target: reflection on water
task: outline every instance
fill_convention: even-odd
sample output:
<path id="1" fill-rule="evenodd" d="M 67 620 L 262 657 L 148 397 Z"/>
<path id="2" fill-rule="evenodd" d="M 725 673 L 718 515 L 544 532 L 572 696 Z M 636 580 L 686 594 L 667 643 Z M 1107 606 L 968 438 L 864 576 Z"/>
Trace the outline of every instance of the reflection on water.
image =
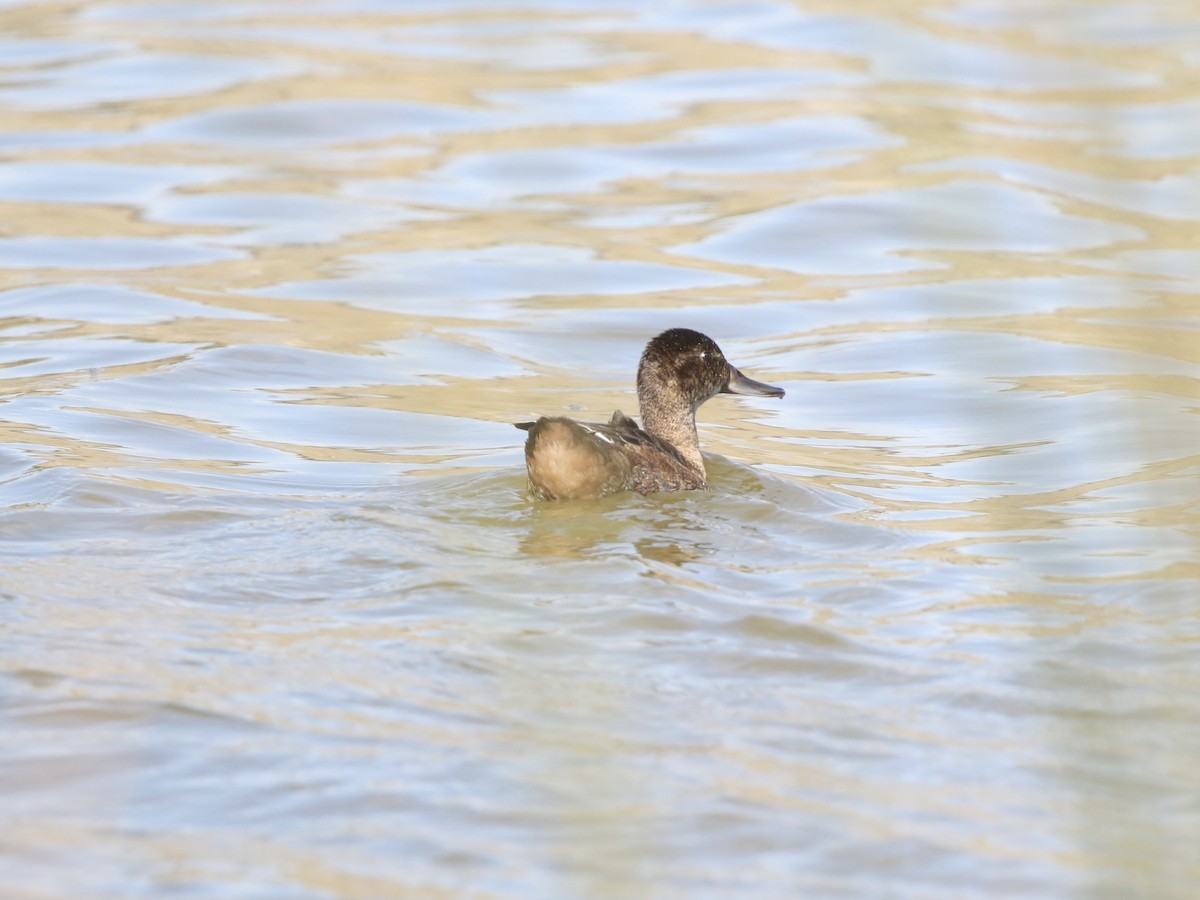
<path id="1" fill-rule="evenodd" d="M 1200 14 L 1186 3 L 836 3 L 423 2 L 152 4 L 115 0 L 78 6 L 13 2 L 0 7 L 0 550 L 0 863 L 15 896 L 590 896 L 1188 896 L 1200 873 L 1197 551 L 1197 340 Z M 632 374 L 645 339 L 675 324 L 710 332 L 747 370 L 789 391 L 780 407 L 718 398 L 700 413 L 712 491 L 556 505 L 527 500 L 517 422 L 542 412 L 597 418 L 635 409 Z"/>

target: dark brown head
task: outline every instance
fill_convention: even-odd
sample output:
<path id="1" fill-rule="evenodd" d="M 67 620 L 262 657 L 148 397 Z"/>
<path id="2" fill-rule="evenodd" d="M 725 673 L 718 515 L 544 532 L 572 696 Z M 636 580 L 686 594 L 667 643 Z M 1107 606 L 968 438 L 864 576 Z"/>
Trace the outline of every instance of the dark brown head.
<path id="1" fill-rule="evenodd" d="M 644 418 L 656 407 L 673 406 L 686 408 L 693 414 L 700 405 L 720 392 L 775 397 L 785 396 L 783 389 L 749 379 L 727 361 L 717 344 L 707 336 L 689 329 L 675 328 L 664 332 L 650 341 L 642 354 L 637 373 L 638 394 Z"/>

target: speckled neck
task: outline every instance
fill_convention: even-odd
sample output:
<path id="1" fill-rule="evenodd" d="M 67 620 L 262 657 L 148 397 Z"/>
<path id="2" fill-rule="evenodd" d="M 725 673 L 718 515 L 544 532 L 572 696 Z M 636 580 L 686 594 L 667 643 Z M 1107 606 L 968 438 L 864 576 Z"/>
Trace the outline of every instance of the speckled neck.
<path id="1" fill-rule="evenodd" d="M 695 470 L 702 479 L 706 476 L 695 421 L 695 408 L 678 396 L 670 396 L 650 379 L 638 383 L 638 397 L 644 430 L 675 447 L 689 467 Z"/>

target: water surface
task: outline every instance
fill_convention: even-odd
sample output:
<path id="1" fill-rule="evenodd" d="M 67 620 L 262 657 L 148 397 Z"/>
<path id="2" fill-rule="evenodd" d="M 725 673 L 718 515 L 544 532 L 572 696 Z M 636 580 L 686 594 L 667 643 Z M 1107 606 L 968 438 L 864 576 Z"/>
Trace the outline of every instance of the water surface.
<path id="1" fill-rule="evenodd" d="M 533 2 L 111 3 L 4 3 L 0 13 L 0 870 L 9 897 L 1189 897 L 1200 875 L 1197 337 L 1200 12 L 1181 3 L 942 4 Z M 673 325 L 705 330 L 748 375 L 786 387 L 784 401 L 719 397 L 700 412 L 711 491 L 545 505 L 527 498 L 518 422 L 542 413 L 598 418 L 636 410 L 632 373 L 645 340 Z"/>

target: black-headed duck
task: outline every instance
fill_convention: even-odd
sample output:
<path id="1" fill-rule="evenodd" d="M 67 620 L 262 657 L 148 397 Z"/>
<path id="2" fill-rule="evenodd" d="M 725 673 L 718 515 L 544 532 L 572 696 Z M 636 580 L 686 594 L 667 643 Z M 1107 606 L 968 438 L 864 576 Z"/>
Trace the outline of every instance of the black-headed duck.
<path id="1" fill-rule="evenodd" d="M 659 334 L 646 345 L 637 369 L 637 392 L 644 427 L 617 410 L 607 424 L 579 422 L 565 417 L 544 417 L 515 426 L 530 432 L 524 446 L 531 494 L 540 499 L 573 499 L 594 498 L 630 489 L 643 494 L 705 488 L 706 476 L 695 421 L 696 410 L 705 402 L 720 393 L 775 397 L 785 396 L 781 388 L 751 380 L 729 363 L 716 343 L 704 334 L 678 327 Z"/>

